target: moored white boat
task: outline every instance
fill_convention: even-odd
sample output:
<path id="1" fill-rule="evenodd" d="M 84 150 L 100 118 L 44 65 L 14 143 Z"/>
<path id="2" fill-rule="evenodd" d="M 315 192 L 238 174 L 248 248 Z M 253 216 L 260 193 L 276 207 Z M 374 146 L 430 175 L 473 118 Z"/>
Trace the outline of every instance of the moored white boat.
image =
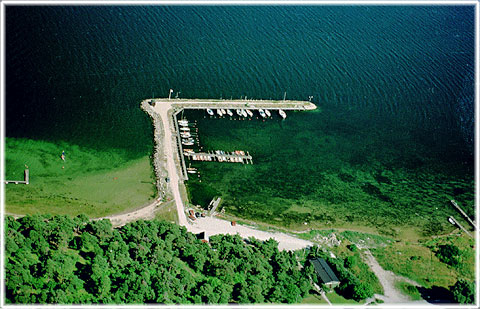
<path id="1" fill-rule="evenodd" d="M 212 116 L 214 115 L 214 113 L 212 109 L 207 109 L 207 113 Z"/>
<path id="2" fill-rule="evenodd" d="M 231 110 L 229 109 L 227 109 L 226 112 L 229 116 L 233 116 L 233 114 Z"/>
<path id="3" fill-rule="evenodd" d="M 288 116 L 286 115 L 285 111 L 284 111 L 280 109 L 279 111 L 279 115 L 284 119 Z"/>
<path id="4" fill-rule="evenodd" d="M 188 126 L 188 120 L 184 119 L 180 119 L 182 120 L 178 120 L 178 124 L 181 126 Z"/>
<path id="5" fill-rule="evenodd" d="M 265 118 L 266 116 L 266 115 L 263 109 L 259 109 L 259 113 L 262 118 Z"/>
<path id="6" fill-rule="evenodd" d="M 242 109 L 241 112 L 244 117 L 247 117 L 248 115 L 246 111 Z"/>
<path id="7" fill-rule="evenodd" d="M 248 108 L 246 111 L 249 117 L 253 117 L 253 115 L 252 110 L 251 112 Z"/>
<path id="8" fill-rule="evenodd" d="M 238 116 L 243 116 L 242 111 L 240 109 L 236 109 L 236 114 L 237 112 Z"/>
<path id="9" fill-rule="evenodd" d="M 266 109 L 265 112 L 265 113 L 267 117 L 271 117 L 271 112 L 270 111 Z"/>
<path id="10" fill-rule="evenodd" d="M 223 114 L 221 110 L 219 109 L 216 110 L 216 111 L 219 116 L 223 116 Z"/>

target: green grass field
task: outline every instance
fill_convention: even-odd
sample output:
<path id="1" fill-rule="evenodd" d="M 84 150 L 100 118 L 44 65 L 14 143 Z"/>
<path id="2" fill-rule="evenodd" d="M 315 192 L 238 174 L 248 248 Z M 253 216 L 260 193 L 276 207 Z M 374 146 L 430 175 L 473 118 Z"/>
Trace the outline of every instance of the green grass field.
<path id="1" fill-rule="evenodd" d="M 90 217 L 98 217 L 133 209 L 145 204 L 155 197 L 154 175 L 148 156 L 133 160 L 129 160 L 127 155 L 120 150 L 98 151 L 64 143 L 54 144 L 48 142 L 6 138 L 5 143 L 5 180 L 23 180 L 23 170 L 28 167 L 30 174 L 30 185 L 11 184 L 5 185 L 5 209 L 7 213 L 20 214 L 65 214 L 72 215 L 85 214 Z M 67 156 L 64 162 L 61 158 L 62 150 Z"/>
<path id="2" fill-rule="evenodd" d="M 178 224 L 178 218 L 176 206 L 174 201 L 170 201 L 165 203 L 155 212 L 155 218 L 159 220 L 165 220 L 165 221 L 173 223 Z"/>
<path id="3" fill-rule="evenodd" d="M 404 242 L 395 242 L 385 247 L 381 247 L 370 250 L 381 266 L 386 270 L 390 270 L 395 273 L 411 279 L 423 286 L 427 288 L 434 286 L 438 286 L 446 288 L 455 284 L 457 279 L 462 278 L 473 280 L 475 272 L 474 251 L 473 247 L 474 240 L 464 235 L 460 237 L 454 235 L 447 237 L 443 237 L 430 240 L 424 243 Z M 457 267 L 453 267 L 441 262 L 435 254 L 437 246 L 442 244 L 452 244 L 458 247 L 461 251 L 461 262 Z"/>

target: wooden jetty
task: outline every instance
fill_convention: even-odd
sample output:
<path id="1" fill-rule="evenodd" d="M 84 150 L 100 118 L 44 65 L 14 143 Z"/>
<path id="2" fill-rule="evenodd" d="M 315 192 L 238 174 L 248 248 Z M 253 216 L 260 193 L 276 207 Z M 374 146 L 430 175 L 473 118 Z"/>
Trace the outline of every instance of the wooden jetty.
<path id="1" fill-rule="evenodd" d="M 192 152 L 184 152 L 184 155 L 189 158 L 196 161 L 213 161 L 224 162 L 248 164 L 253 164 L 253 159 L 251 155 L 247 152 L 243 154 L 233 153 L 229 153 L 225 152 L 224 154 L 220 153 L 210 152 L 202 152 L 198 153 Z"/>
<path id="2" fill-rule="evenodd" d="M 24 184 L 28 185 L 29 183 L 29 171 L 30 170 L 26 169 L 24 171 L 24 179 L 23 181 L 15 180 L 7 180 L 6 179 L 5 184 L 12 184 L 10 183 L 19 184 Z"/>
<path id="3" fill-rule="evenodd" d="M 475 224 L 470 218 L 458 205 L 454 200 L 451 200 L 452 205 L 460 212 L 473 227 L 475 230 L 477 229 Z"/>

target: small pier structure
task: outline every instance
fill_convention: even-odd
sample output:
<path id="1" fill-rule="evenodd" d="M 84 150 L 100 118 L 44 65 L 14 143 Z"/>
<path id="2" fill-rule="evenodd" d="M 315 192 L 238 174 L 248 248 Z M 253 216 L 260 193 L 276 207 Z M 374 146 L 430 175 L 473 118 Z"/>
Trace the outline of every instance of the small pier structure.
<path id="1" fill-rule="evenodd" d="M 455 201 L 456 200 L 451 200 L 452 205 L 462 214 L 465 218 L 473 227 L 476 231 L 477 228 L 475 224 L 470 218 L 458 205 Z"/>
<path id="2" fill-rule="evenodd" d="M 456 225 L 461 229 L 469 236 L 473 238 L 475 238 L 460 224 L 454 217 L 450 216 L 449 218 L 449 222 L 453 224 L 454 225 Z"/>
<path id="3" fill-rule="evenodd" d="M 199 153 L 191 152 L 184 152 L 184 156 L 188 157 L 193 160 L 198 161 L 212 161 L 225 162 L 236 163 L 249 164 L 253 164 L 253 159 L 251 155 L 247 152 L 246 153 L 242 151 L 240 154 L 237 150 L 237 153 L 234 152 L 230 153 L 203 152 Z"/>
<path id="4" fill-rule="evenodd" d="M 28 185 L 29 183 L 29 169 L 25 169 L 24 172 L 24 179 L 23 181 L 15 180 L 7 180 L 6 179 L 5 184 L 12 184 L 10 183 L 19 184 L 24 184 Z"/>
<path id="5" fill-rule="evenodd" d="M 215 212 L 221 201 L 221 198 L 219 197 L 216 199 L 212 199 L 208 207 L 210 216 L 215 214 Z"/>

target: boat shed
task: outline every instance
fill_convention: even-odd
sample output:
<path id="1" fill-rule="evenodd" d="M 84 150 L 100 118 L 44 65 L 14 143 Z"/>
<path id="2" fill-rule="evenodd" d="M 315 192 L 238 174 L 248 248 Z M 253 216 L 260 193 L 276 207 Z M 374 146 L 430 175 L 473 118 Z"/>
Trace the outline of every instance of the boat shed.
<path id="1" fill-rule="evenodd" d="M 318 277 L 323 283 L 324 284 L 331 287 L 339 285 L 340 281 L 339 280 L 325 260 L 321 258 L 314 258 L 316 259 L 311 259 L 310 261 L 313 265 Z"/>

